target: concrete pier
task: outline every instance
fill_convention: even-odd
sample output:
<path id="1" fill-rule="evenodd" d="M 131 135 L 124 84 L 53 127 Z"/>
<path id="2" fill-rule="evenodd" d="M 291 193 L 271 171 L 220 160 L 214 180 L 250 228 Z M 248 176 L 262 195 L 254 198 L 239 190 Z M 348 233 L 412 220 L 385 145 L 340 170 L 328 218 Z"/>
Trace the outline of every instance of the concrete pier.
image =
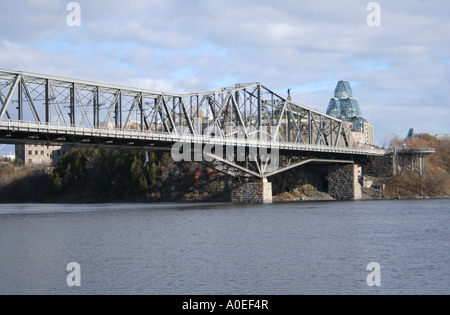
<path id="1" fill-rule="evenodd" d="M 358 165 L 354 164 L 350 165 L 338 165 L 330 166 L 328 170 L 328 174 L 327 178 L 328 182 L 328 194 L 332 197 L 338 200 L 358 200 L 362 199 L 362 191 L 361 186 L 358 181 Z"/>
<path id="2" fill-rule="evenodd" d="M 236 183 L 233 188 L 232 193 L 232 199 L 231 197 L 233 203 L 242 203 L 265 204 L 269 204 L 273 202 L 272 195 L 272 183 L 268 182 L 266 179 L 243 183 Z"/>

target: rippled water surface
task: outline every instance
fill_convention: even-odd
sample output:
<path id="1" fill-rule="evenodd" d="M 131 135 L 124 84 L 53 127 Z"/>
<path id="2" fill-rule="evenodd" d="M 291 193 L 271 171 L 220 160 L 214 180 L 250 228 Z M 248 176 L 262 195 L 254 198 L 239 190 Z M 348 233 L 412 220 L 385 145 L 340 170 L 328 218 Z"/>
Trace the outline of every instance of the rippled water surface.
<path id="1" fill-rule="evenodd" d="M 422 200 L 418 201 L 377 201 L 355 202 L 301 203 L 241 206 L 230 204 L 113 204 L 91 205 L 0 205 L 0 294 L 270 294 L 450 294 L 450 209 L 448 200 Z M 81 267 L 81 287 L 68 287 L 66 280 L 70 272 L 65 269 L 70 262 L 77 262 Z M 366 280 L 370 272 L 365 269 L 370 262 L 377 262 L 381 267 L 381 287 L 368 287 Z"/>

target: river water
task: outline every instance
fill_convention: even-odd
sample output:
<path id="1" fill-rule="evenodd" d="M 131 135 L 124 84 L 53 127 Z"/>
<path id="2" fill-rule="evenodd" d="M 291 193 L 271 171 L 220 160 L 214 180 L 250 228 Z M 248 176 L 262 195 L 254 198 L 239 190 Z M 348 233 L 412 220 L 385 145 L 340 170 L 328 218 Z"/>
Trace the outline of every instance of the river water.
<path id="1" fill-rule="evenodd" d="M 115 294 L 190 295 L 207 294 L 242 295 L 357 294 L 450 294 L 450 209 L 448 200 L 415 200 L 411 201 L 383 201 L 292 203 L 265 205 L 201 204 L 132 204 L 64 205 L 35 204 L 19 205 L 0 205 L 0 294 Z M 80 279 L 80 286 L 69 287 L 67 279 Z M 380 280 L 380 286 L 368 286 L 367 278 Z M 379 263 L 381 270 L 366 269 L 371 262 Z M 68 263 L 76 262 L 81 269 L 67 269 Z"/>

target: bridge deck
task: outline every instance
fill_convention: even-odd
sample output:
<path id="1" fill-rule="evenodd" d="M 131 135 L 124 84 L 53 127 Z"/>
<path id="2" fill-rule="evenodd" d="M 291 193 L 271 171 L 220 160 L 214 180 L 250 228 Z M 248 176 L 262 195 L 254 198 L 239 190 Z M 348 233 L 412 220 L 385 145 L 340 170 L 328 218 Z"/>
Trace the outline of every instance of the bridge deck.
<path id="1" fill-rule="evenodd" d="M 187 143 L 196 143 L 227 146 L 265 148 L 282 150 L 312 152 L 319 152 L 374 156 L 382 156 L 386 154 L 386 150 L 371 148 L 354 148 L 304 144 L 286 142 L 240 139 L 228 137 L 212 137 L 200 135 L 188 135 L 173 134 L 162 132 L 131 130 L 96 128 L 91 128 L 75 126 L 56 125 L 43 123 L 30 122 L 0 121 L 0 141 L 6 143 L 37 143 L 66 144 L 73 144 L 93 146 L 127 147 L 146 148 L 167 148 L 173 144 L 178 142 Z"/>

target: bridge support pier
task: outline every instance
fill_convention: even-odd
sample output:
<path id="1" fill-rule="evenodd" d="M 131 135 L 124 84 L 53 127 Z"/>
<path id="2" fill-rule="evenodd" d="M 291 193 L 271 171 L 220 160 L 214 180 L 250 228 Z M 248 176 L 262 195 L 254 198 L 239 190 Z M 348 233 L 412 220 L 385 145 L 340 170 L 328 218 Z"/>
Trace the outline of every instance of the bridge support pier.
<path id="1" fill-rule="evenodd" d="M 262 204 L 269 204 L 273 202 L 272 195 L 272 183 L 265 178 L 251 182 L 241 183 L 236 183 L 233 188 L 232 193 L 232 199 L 231 197 L 233 203 L 239 203 Z"/>
<path id="2" fill-rule="evenodd" d="M 362 199 L 362 191 L 361 186 L 358 181 L 358 165 L 354 164 L 349 165 L 336 165 L 328 167 L 328 174 L 327 178 L 328 182 L 328 194 L 332 197 L 338 200 L 358 200 Z"/>

